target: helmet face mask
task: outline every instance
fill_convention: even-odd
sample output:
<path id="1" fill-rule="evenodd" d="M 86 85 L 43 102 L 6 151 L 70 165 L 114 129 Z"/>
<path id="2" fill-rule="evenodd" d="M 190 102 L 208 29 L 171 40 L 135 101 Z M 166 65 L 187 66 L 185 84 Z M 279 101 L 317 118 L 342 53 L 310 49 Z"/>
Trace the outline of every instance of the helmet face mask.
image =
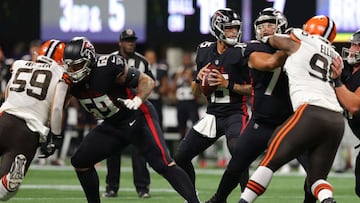
<path id="1" fill-rule="evenodd" d="M 264 8 L 259 14 L 257 18 L 254 22 L 254 27 L 256 35 L 256 39 L 260 41 L 263 36 L 264 38 L 264 33 L 261 31 L 264 25 L 267 25 L 264 23 L 269 23 L 267 26 L 271 26 L 269 24 L 273 24 L 275 28 L 274 33 L 270 33 L 270 35 L 275 34 L 283 34 L 287 28 L 288 26 L 288 22 L 286 17 L 279 11 L 273 8 Z"/>
<path id="2" fill-rule="evenodd" d="M 95 59 L 96 55 L 94 46 L 86 38 L 80 37 L 76 37 L 71 40 L 66 46 L 64 52 L 64 62 L 68 68 L 70 79 L 73 83 L 77 83 L 81 81 L 89 75 L 91 71 L 91 68 L 95 62 Z"/>
<path id="3" fill-rule="evenodd" d="M 350 39 L 351 47 L 349 48 L 342 48 L 342 56 L 343 60 L 346 60 L 349 65 L 354 66 L 359 66 L 360 64 L 360 30 L 358 30 L 352 35 Z"/>
<path id="4" fill-rule="evenodd" d="M 239 15 L 231 9 L 227 8 L 224 9 L 221 9 L 216 11 L 211 18 L 211 27 L 210 31 L 213 36 L 229 45 L 234 45 L 239 42 L 242 32 L 241 33 L 242 23 Z M 238 30 L 235 36 L 231 37 L 227 36 L 226 35 L 225 29 L 232 29 L 230 28 L 235 28 Z"/>

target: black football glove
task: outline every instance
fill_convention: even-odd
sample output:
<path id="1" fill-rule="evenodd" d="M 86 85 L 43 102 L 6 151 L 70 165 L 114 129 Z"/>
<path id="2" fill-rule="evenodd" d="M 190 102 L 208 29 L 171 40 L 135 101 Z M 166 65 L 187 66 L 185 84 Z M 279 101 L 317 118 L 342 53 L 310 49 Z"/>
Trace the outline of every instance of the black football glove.
<path id="1" fill-rule="evenodd" d="M 47 136 L 47 140 L 45 143 L 41 143 L 40 147 L 41 155 L 39 155 L 39 158 L 46 158 L 54 154 L 55 151 L 61 147 L 62 141 L 62 136 L 60 135 L 56 135 L 54 134 L 50 131 L 48 135 Z"/>

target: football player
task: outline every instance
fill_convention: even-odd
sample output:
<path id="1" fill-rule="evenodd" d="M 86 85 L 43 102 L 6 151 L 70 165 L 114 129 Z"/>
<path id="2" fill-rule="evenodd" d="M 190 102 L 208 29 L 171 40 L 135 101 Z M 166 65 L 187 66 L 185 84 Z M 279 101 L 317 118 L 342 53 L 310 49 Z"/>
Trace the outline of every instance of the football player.
<path id="1" fill-rule="evenodd" d="M 62 59 L 65 43 L 57 40 L 49 40 L 42 44 L 36 62 L 22 60 L 18 60 L 13 63 L 11 69 L 12 75 L 7 85 L 5 96 L 5 100 L 0 109 L 0 148 L 2 161 L 0 167 L 0 174 L 1 178 L 0 189 L 0 200 L 5 201 L 9 199 L 15 195 L 24 179 L 38 147 L 41 146 L 41 157 L 45 158 L 53 154 L 56 148 L 60 148 L 62 127 L 63 109 L 68 87 L 64 73 L 65 69 L 62 65 Z"/>
<path id="2" fill-rule="evenodd" d="M 350 73 L 348 74 L 342 73 L 343 78 L 346 85 L 339 84 L 339 87 L 335 88 L 338 98 L 347 111 L 346 116 L 350 127 L 353 133 L 360 139 L 360 115 L 359 111 L 360 105 L 360 45 L 360 29 L 354 33 L 350 39 L 351 44 L 350 48 L 343 48 L 342 53 L 342 57 L 347 63 L 350 67 Z M 356 179 L 355 184 L 355 190 L 356 194 L 360 197 L 360 152 L 359 152 L 356 159 L 355 174 Z M 334 72 L 338 77 L 343 69 L 336 69 L 335 67 L 341 67 L 340 65 L 342 64 L 341 59 L 337 59 L 333 61 L 339 65 L 334 66 Z M 340 77 L 338 79 L 340 82 Z"/>
<path id="3" fill-rule="evenodd" d="M 252 83 L 254 94 L 252 101 L 252 106 L 253 112 L 251 118 L 236 144 L 234 153 L 223 175 L 216 192 L 207 203 L 219 203 L 226 202 L 227 197 L 236 186 L 241 172 L 247 169 L 254 160 L 265 151 L 269 140 L 276 127 L 283 123 L 293 112 L 290 99 L 288 85 L 288 79 L 282 68 L 280 67 L 272 71 L 265 71 L 261 68 L 252 66 L 252 61 L 260 58 L 256 54 L 264 52 L 267 53 L 274 53 L 276 50 L 267 44 L 261 42 L 261 39 L 266 36 L 285 33 L 288 25 L 287 18 L 279 11 L 273 8 L 265 8 L 259 14 L 254 23 L 254 27 L 257 40 L 253 40 L 247 43 L 245 51 L 245 55 L 249 65 L 252 78 Z M 316 199 L 309 193 L 307 193 L 305 203 L 315 203 Z"/>
<path id="4" fill-rule="evenodd" d="M 327 180 L 328 174 L 331 169 L 333 161 L 344 132 L 344 121 L 342 115 L 342 109 L 336 97 L 331 76 L 331 66 L 332 58 L 340 56 L 331 45 L 336 35 L 336 26 L 333 20 L 325 16 L 314 16 L 306 22 L 303 29 L 294 28 L 289 35 L 273 35 L 263 38 L 264 42 L 268 43 L 275 48 L 283 50 L 274 54 L 262 53 L 269 56 L 268 60 L 258 60 L 251 64 L 255 67 L 263 67 L 269 69 L 275 69 L 282 65 L 278 58 L 288 55 L 284 67 L 289 79 L 289 90 L 294 112 L 286 121 L 275 130 L 271 138 L 267 152 L 265 156 L 256 170 L 251 177 L 244 192 L 242 193 L 240 203 L 247 203 L 254 202 L 257 197 L 263 194 L 270 183 L 274 172 L 278 170 L 281 166 L 305 152 L 308 152 L 309 164 L 306 178 L 308 189 L 321 203 L 334 203 L 333 192 L 333 188 Z"/>
<path id="5" fill-rule="evenodd" d="M 202 79 L 205 73 L 210 71 L 206 68 L 211 65 L 219 67 L 211 72 L 211 84 L 217 87 L 216 91 L 207 97 L 208 104 L 205 116 L 203 117 L 190 129 L 181 142 L 175 157 L 176 162 L 186 171 L 195 186 L 195 171 L 191 160 L 217 141 L 221 136 L 225 135 L 227 139 L 227 145 L 231 154 L 233 153 L 235 143 L 248 120 L 248 115 L 246 103 L 246 96 L 251 94 L 252 89 L 250 84 L 248 68 L 244 65 L 246 62 L 243 54 L 245 48 L 245 44 L 239 43 L 241 36 L 241 27 L 242 23 L 239 14 L 229 8 L 224 8 L 216 11 L 211 18 L 211 33 L 217 40 L 213 42 L 206 41 L 200 44 L 197 49 L 196 58 L 197 71 L 196 80 L 192 82 L 193 87 L 193 91 L 196 96 L 201 94 L 200 85 Z M 243 174 L 241 181 L 242 188 L 244 188 L 248 177 L 247 169 Z"/>
<path id="6" fill-rule="evenodd" d="M 87 134 L 75 153 L 71 158 L 71 162 L 76 172 L 87 199 L 89 203 L 100 203 L 99 186 L 99 178 L 95 168 L 95 164 L 114 154 L 117 154 L 130 144 L 134 145 L 139 149 L 146 160 L 153 169 L 164 177 L 182 197 L 190 203 L 199 203 L 194 187 L 185 172 L 179 167 L 175 163 L 169 155 L 160 126 L 156 119 L 156 113 L 153 107 L 146 100 L 154 87 L 154 79 L 136 69 L 127 67 L 125 59 L 116 54 L 105 55 L 97 56 L 95 49 L 91 42 L 83 37 L 75 37 L 66 46 L 64 53 L 64 63 L 68 66 L 69 76 L 73 84 L 70 93 L 77 98 L 82 107 L 87 111 L 92 113 L 96 118 L 104 120 Z"/>
<path id="7" fill-rule="evenodd" d="M 151 71 L 149 68 L 149 64 L 145 57 L 139 53 L 135 51 L 137 37 L 135 31 L 131 29 L 125 29 L 120 35 L 118 44 L 119 46 L 119 50 L 112 53 L 122 56 L 126 61 L 128 67 L 139 69 L 140 71 L 145 73 L 154 79 Z M 132 145 L 130 149 L 132 163 L 134 184 L 139 197 L 142 198 L 149 198 L 150 196 L 149 190 L 150 182 L 150 174 L 148 170 L 147 165 L 144 158 L 137 149 Z M 119 188 L 121 165 L 121 153 L 119 154 L 115 154 L 110 157 L 106 159 L 107 170 L 106 181 L 106 190 L 103 196 L 108 197 L 116 197 L 118 192 Z"/>

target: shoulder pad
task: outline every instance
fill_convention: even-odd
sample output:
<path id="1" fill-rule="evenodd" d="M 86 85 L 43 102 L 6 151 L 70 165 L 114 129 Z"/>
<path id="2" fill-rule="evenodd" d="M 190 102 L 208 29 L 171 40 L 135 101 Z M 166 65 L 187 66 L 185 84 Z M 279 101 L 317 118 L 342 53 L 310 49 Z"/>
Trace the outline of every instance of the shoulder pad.
<path id="1" fill-rule="evenodd" d="M 295 28 L 291 30 L 290 35 L 291 39 L 295 40 L 293 41 L 297 41 L 299 42 L 301 41 L 306 37 L 310 35 L 305 31 L 301 29 L 297 28 Z"/>

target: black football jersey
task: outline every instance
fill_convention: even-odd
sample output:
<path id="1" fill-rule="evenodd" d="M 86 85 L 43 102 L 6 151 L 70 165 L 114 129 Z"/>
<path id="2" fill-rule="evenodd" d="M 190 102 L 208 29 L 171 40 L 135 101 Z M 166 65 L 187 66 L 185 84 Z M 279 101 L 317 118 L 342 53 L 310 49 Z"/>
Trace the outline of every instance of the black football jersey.
<path id="1" fill-rule="evenodd" d="M 356 112 L 358 113 L 352 115 L 348 114 L 347 115 L 349 125 L 351 128 L 354 134 L 360 139 L 360 112 Z M 360 86 L 360 70 L 357 71 L 349 76 L 345 82 L 345 83 L 347 87 L 350 91 L 355 92 Z"/>
<path id="2" fill-rule="evenodd" d="M 203 42 L 198 46 L 197 51 L 196 62 L 198 71 L 203 67 L 210 62 L 212 64 L 220 68 L 220 72 L 223 74 L 224 78 L 235 83 L 240 84 L 250 84 L 249 71 L 243 56 L 245 44 L 239 43 L 233 46 L 227 48 L 224 53 L 220 54 L 217 51 L 216 42 Z M 243 113 L 247 115 L 247 110 L 246 103 L 247 97 L 243 95 L 238 94 L 225 88 L 220 88 L 218 87 L 216 91 L 207 97 L 208 104 L 207 109 L 207 113 L 212 114 L 216 116 L 226 116 L 230 115 L 234 113 Z"/>
<path id="3" fill-rule="evenodd" d="M 87 111 L 92 114 L 98 119 L 107 119 L 115 116 L 120 119 L 128 117 L 131 111 L 124 106 L 116 99 L 121 98 L 125 99 L 130 97 L 134 92 L 129 88 L 124 85 L 117 84 L 115 81 L 119 75 L 124 72 L 125 62 L 121 56 L 113 54 L 108 55 L 102 55 L 98 57 L 96 62 L 91 69 L 91 73 L 88 78 L 78 83 L 73 84 L 71 90 L 71 95 L 77 98 L 82 107 Z"/>
<path id="4" fill-rule="evenodd" d="M 273 71 L 261 71 L 251 68 L 250 69 L 250 73 L 252 80 L 254 94 L 252 104 L 252 115 L 255 122 L 272 125 L 278 125 L 282 123 L 291 115 L 293 111 L 290 98 L 289 93 L 288 79 L 286 74 L 281 67 Z M 273 53 L 276 51 L 268 45 L 255 40 L 254 40 L 247 43 L 245 52 L 246 62 L 249 58 L 249 55 L 253 52 L 260 52 Z"/>

